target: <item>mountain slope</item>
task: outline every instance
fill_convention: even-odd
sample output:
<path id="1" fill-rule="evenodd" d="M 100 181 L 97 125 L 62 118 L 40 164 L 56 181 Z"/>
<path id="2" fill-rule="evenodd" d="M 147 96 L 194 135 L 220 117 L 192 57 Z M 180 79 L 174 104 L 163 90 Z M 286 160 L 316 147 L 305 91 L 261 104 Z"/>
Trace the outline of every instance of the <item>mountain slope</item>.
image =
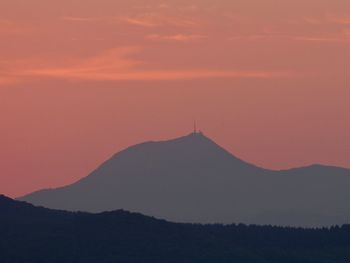
<path id="1" fill-rule="evenodd" d="M 217 262 L 277 263 L 281 262 L 292 263 L 302 262 L 307 263 L 350 262 L 350 226 L 345 226 L 328 229 L 302 229 L 282 228 L 266 226 L 262 227 L 239 225 L 206 225 L 178 224 L 123 211 L 106 212 L 99 214 L 78 213 L 58 211 L 35 207 L 26 203 L 15 201 L 0 195 L 0 253 L 1 263 L 59 263 L 64 262 L 71 263 L 102 263 L 123 262 L 128 263 L 167 262 L 171 263 L 186 262 L 196 263 Z"/>
<path id="2" fill-rule="evenodd" d="M 143 143 L 129 148 L 115 155 L 82 180 L 63 188 L 43 190 L 19 199 L 50 208 L 78 211 L 101 212 L 120 208 L 178 222 L 225 223 L 236 222 L 302 226 L 319 226 L 345 223 L 350 222 L 350 211 L 347 204 L 350 195 L 347 189 L 350 184 L 350 170 L 333 167 L 314 166 L 283 171 L 274 171 L 263 169 L 247 163 L 237 158 L 200 133 L 196 133 L 169 141 Z"/>

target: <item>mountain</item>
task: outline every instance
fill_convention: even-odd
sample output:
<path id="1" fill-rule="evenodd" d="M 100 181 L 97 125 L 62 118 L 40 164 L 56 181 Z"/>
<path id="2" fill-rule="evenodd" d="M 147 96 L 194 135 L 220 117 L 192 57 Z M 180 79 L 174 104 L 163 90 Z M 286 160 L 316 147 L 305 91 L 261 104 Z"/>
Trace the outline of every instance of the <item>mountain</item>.
<path id="1" fill-rule="evenodd" d="M 137 263 L 159 263 L 163 262 L 174 263 L 209 263 L 216 262 L 277 263 L 281 262 L 292 263 L 302 262 L 307 263 L 341 263 L 350 261 L 350 226 L 334 227 L 327 229 L 299 229 L 265 226 L 227 225 L 209 225 L 173 223 L 121 210 L 96 214 L 69 212 L 52 210 L 13 200 L 0 195 L 0 255 L 1 263 L 83 263 L 110 263 L 114 262 Z"/>
<path id="2" fill-rule="evenodd" d="M 245 162 L 234 156 L 201 133 L 193 133 L 187 136 L 168 141 L 148 142 L 131 147 L 118 153 L 104 163 L 89 175 L 76 183 L 61 188 L 41 190 L 18 199 L 49 208 L 78 211 L 98 212 L 123 209 L 177 222 L 218 223 L 229 224 L 235 222 L 289 226 L 326 226 L 350 222 L 350 207 L 348 203 L 350 196 L 350 170 L 334 167 L 316 165 L 295 169 L 279 171 L 267 170 Z"/>

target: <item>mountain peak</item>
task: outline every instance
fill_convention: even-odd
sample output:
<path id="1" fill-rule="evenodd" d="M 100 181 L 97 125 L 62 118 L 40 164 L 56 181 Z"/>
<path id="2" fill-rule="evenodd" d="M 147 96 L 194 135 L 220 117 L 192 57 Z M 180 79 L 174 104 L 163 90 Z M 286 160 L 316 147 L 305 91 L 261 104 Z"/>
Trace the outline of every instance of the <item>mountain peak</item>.
<path id="1" fill-rule="evenodd" d="M 205 137 L 203 132 L 201 131 L 195 131 L 191 133 L 187 136 L 201 137 Z"/>
<path id="2" fill-rule="evenodd" d="M 122 159 L 135 165 L 145 164 L 145 162 L 149 164 L 153 162 L 154 167 L 163 165 L 164 164 L 171 165 L 172 162 L 177 166 L 172 168 L 176 169 L 184 162 L 189 163 L 192 161 L 195 165 L 195 161 L 215 158 L 228 157 L 235 159 L 235 157 L 213 141 L 213 140 L 207 137 L 201 132 L 193 132 L 189 134 L 169 140 L 151 141 L 135 145 L 130 147 L 115 154 L 107 163 L 115 163 L 119 160 Z"/>
<path id="3" fill-rule="evenodd" d="M 130 147 L 130 151 L 126 150 L 116 154 L 115 157 L 120 157 L 121 154 L 128 153 L 134 153 L 141 156 L 139 157 L 148 159 L 150 158 L 155 159 L 156 163 L 154 164 L 162 164 L 165 160 L 170 159 L 176 161 L 177 159 L 177 166 L 182 164 L 180 163 L 184 161 L 189 162 L 200 161 L 197 165 L 202 165 L 202 162 L 206 160 L 209 161 L 214 158 L 223 161 L 230 159 L 230 161 L 236 160 L 237 161 L 243 162 L 224 149 L 213 140 L 206 136 L 201 132 L 193 132 L 189 134 L 169 140 L 153 141 L 149 143 L 141 144 Z M 134 155 L 132 160 L 136 160 Z"/>
<path id="4" fill-rule="evenodd" d="M 211 139 L 205 135 L 204 134 L 204 133 L 200 131 L 198 132 L 193 132 L 189 134 L 186 136 L 184 136 L 192 139 L 200 140 L 199 139 L 203 140 L 207 140 L 212 141 L 212 139 Z"/>
<path id="5" fill-rule="evenodd" d="M 328 215 L 344 215 L 345 201 L 349 196 L 347 187 L 350 183 L 350 171 L 346 170 L 320 166 L 282 171 L 273 171 L 260 168 L 243 161 L 233 155 L 201 132 L 193 132 L 184 136 L 170 140 L 146 142 L 132 146 L 115 154 L 86 177 L 75 183 L 61 188 L 38 191 L 19 199 L 41 206 L 64 210 L 98 212 L 124 209 L 178 222 L 225 223 L 239 222 L 256 223 L 276 223 L 286 225 L 292 224 L 297 225 L 315 225 L 314 218 L 321 214 L 324 225 L 348 221 L 345 216 L 340 220 L 322 216 L 327 207 Z M 337 195 L 327 196 L 328 192 L 337 193 Z"/>
<path id="6" fill-rule="evenodd" d="M 200 132 L 192 132 L 186 135 L 181 136 L 173 139 L 171 139 L 160 141 L 153 141 L 156 142 L 165 142 L 178 141 L 195 140 L 201 139 L 203 140 L 212 141 L 210 142 L 214 141 L 202 133 L 204 132 L 198 131 Z"/>
<path id="7" fill-rule="evenodd" d="M 201 132 L 193 132 L 183 136 L 168 140 L 150 141 L 134 145 L 113 155 L 113 157 L 107 162 L 124 157 L 131 159 L 136 162 L 138 158 L 147 159 L 151 158 L 156 160 L 160 164 L 163 159 L 185 159 L 189 161 L 197 156 L 206 156 L 215 154 L 228 155 L 232 158 L 236 158 L 235 157 L 208 137 Z"/>
<path id="8" fill-rule="evenodd" d="M 151 141 L 132 146 L 115 154 L 86 177 L 71 185 L 62 188 L 40 191 L 20 199 L 39 205 L 47 207 L 74 211 L 78 210 L 83 211 L 97 212 L 114 210 L 120 208 L 151 215 L 158 216 L 162 218 L 182 221 L 189 213 L 196 217 L 197 213 L 192 206 L 200 195 L 205 200 L 214 204 L 223 191 L 232 191 L 236 181 L 242 177 L 255 174 L 262 170 L 237 158 L 206 136 L 201 132 L 193 132 L 187 135 L 170 140 L 158 141 Z M 219 185 L 225 181 L 230 189 L 223 190 Z M 179 213 L 175 212 L 180 206 L 184 212 Z M 193 198 L 193 192 L 197 192 L 198 197 Z M 168 213 L 174 214 L 174 217 L 167 217 Z"/>

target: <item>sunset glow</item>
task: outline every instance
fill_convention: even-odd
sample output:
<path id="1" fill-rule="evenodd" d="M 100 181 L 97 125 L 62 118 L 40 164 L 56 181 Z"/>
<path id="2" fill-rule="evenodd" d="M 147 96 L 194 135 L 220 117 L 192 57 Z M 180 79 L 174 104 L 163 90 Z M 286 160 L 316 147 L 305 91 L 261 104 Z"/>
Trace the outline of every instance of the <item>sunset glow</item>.
<path id="1" fill-rule="evenodd" d="M 145 141 L 171 138 L 190 133 L 195 119 L 201 130 L 235 155 L 249 162 L 268 168 L 281 169 L 318 163 L 350 167 L 350 74 L 350 1 L 336 0 L 189 0 L 150 1 L 74 0 L 49 1 L 45 0 L 1 0 L 0 7 L 0 183 L 2 193 L 15 197 L 42 188 L 61 186 L 75 181 L 85 176 L 110 156 L 128 146 Z"/>

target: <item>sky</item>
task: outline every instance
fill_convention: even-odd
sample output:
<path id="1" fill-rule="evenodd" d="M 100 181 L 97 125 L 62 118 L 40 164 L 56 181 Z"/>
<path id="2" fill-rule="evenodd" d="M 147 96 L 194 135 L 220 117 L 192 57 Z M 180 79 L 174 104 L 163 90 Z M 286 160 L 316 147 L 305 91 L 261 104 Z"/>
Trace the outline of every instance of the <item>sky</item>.
<path id="1" fill-rule="evenodd" d="M 205 134 L 240 158 L 265 168 L 282 169 L 319 163 L 350 168 L 350 1 L 346 0 L 162 0 L 49 0 L 0 0 L 0 193 L 15 197 L 43 188 L 63 186 L 85 176 L 113 154 L 131 145 L 145 141 L 169 139 L 191 133 L 194 119 Z"/>

